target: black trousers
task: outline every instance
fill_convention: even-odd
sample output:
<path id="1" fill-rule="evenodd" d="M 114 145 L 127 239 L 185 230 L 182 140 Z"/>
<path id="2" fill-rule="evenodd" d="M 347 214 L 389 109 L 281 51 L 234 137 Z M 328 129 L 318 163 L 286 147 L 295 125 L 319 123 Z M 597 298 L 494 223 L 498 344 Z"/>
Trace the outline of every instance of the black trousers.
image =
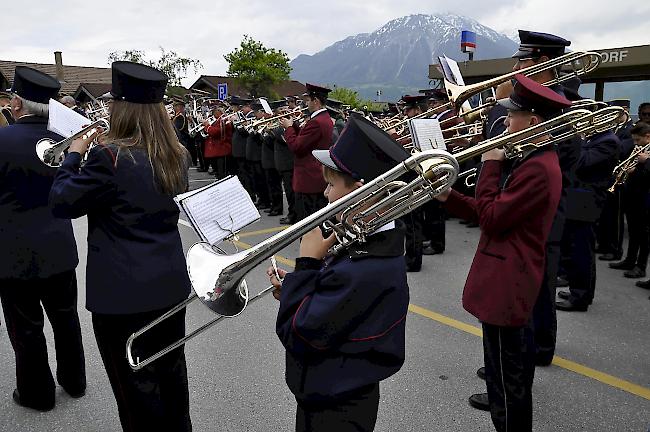
<path id="1" fill-rule="evenodd" d="M 295 207 L 295 196 L 294 192 L 292 188 L 293 170 L 288 170 L 286 171 L 281 171 L 280 174 L 282 179 L 282 183 L 286 197 L 287 201 L 288 209 L 287 217 L 291 220 L 297 220 L 296 212 Z"/>
<path id="2" fill-rule="evenodd" d="M 601 253 L 608 253 L 617 256 L 622 256 L 622 248 L 624 231 L 622 197 L 621 189 L 617 189 L 614 193 L 608 194 L 599 220 L 597 226 L 597 232 L 596 232 L 598 248 Z"/>
<path id="3" fill-rule="evenodd" d="M 252 200 L 256 202 L 255 184 L 254 186 L 253 178 L 252 167 L 246 159 L 237 157 L 235 159 L 237 166 L 237 176 L 245 190 L 248 192 Z"/>
<path id="4" fill-rule="evenodd" d="M 491 416 L 494 425 L 497 432 L 515 431 L 520 432 L 532 431 L 532 388 L 535 367 L 534 360 L 534 350 L 530 327 L 502 327 L 483 323 L 483 339 L 486 379 Z"/>
<path id="5" fill-rule="evenodd" d="M 554 354 L 556 344 L 557 328 L 557 320 L 555 303 L 556 293 L 556 281 L 560 258 L 560 243 L 548 243 L 546 246 L 546 258 L 544 274 L 541 288 L 537 299 L 533 309 L 533 317 L 532 319 L 536 359 L 544 363 L 552 361 Z"/>
<path id="6" fill-rule="evenodd" d="M 347 394 L 345 397 L 328 401 L 310 402 L 297 400 L 296 423 L 296 432 L 368 432 L 373 431 L 376 423 L 380 395 L 379 388 L 379 382 L 362 388 L 357 391 Z"/>
<path id="7" fill-rule="evenodd" d="M 246 161 L 251 167 L 252 180 L 254 185 L 255 192 L 258 199 L 257 203 L 263 204 L 270 205 L 270 199 L 269 188 L 266 182 L 265 174 L 262 168 L 261 161 Z"/>
<path id="8" fill-rule="evenodd" d="M 69 392 L 76 393 L 82 392 L 86 387 L 85 360 L 77 308 L 77 284 L 75 271 L 71 270 L 47 278 L 26 280 L 10 279 L 0 280 L 0 296 L 9 337 L 15 353 L 17 386 L 22 402 L 30 406 L 44 408 L 53 407 L 55 402 L 55 385 L 49 365 L 46 341 L 43 331 L 44 321 L 43 308 L 53 328 L 57 366 L 56 374 L 57 382 Z"/>
<path id="9" fill-rule="evenodd" d="M 567 219 L 565 226 L 562 241 L 562 268 L 566 275 L 570 288 L 570 296 L 569 300 L 573 303 L 581 305 L 587 305 L 593 300 L 595 292 L 596 278 L 595 251 L 595 240 L 594 223 Z"/>
<path id="10" fill-rule="evenodd" d="M 98 346 L 116 401 L 121 424 L 124 431 L 136 431 L 141 432 L 157 430 L 182 431 L 192 431 L 192 426 L 189 413 L 189 401 L 186 365 L 183 347 L 178 348 L 137 371 L 131 369 L 125 357 L 125 348 L 128 336 L 160 316 L 169 309 L 149 312 L 124 315 L 110 315 L 93 313 L 92 318 L 94 331 Z M 185 309 L 153 328 L 134 342 L 133 350 L 134 358 L 146 358 L 185 335 Z"/>
<path id="11" fill-rule="evenodd" d="M 423 232 L 423 214 L 422 209 L 416 209 L 410 213 L 399 218 L 405 225 L 406 230 L 405 237 L 405 257 L 407 269 L 409 271 L 420 271 L 422 265 L 423 247 L 422 243 L 424 239 Z"/>
<path id="12" fill-rule="evenodd" d="M 264 171 L 265 173 L 266 183 L 268 187 L 270 200 L 271 210 L 275 210 L 281 213 L 283 212 L 283 207 L 282 182 L 282 178 L 280 174 L 277 170 L 273 168 L 274 169 L 265 169 Z"/>
<path id="13" fill-rule="evenodd" d="M 446 218 L 445 211 L 440 202 L 433 200 L 423 206 L 423 239 L 431 242 L 431 247 L 436 250 L 441 251 L 445 251 L 445 220 Z"/>
<path id="14" fill-rule="evenodd" d="M 628 224 L 629 240 L 625 260 L 634 263 L 641 268 L 645 269 L 647 265 L 649 250 L 649 229 L 648 212 L 645 206 L 645 193 L 643 194 L 636 194 L 631 196 L 626 200 L 625 213 Z"/>
<path id="15" fill-rule="evenodd" d="M 308 193 L 296 193 L 294 194 L 295 200 L 295 208 L 297 220 L 301 220 L 309 216 L 327 205 L 327 200 L 322 193 L 306 194 Z"/>
<path id="16" fill-rule="evenodd" d="M 227 161 L 228 157 L 224 156 L 219 157 L 205 158 L 206 166 L 211 167 L 217 180 L 224 178 L 228 175 L 228 170 Z"/>

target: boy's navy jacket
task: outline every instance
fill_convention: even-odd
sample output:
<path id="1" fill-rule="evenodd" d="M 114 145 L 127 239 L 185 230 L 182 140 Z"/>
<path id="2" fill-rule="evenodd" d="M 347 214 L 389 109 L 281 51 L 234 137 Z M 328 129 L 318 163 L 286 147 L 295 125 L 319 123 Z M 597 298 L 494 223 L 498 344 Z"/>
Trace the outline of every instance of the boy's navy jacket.
<path id="1" fill-rule="evenodd" d="M 353 246 L 341 256 L 323 261 L 310 258 L 298 258 L 295 271 L 286 275 L 283 284 L 276 326 L 276 331 L 286 350 L 286 382 L 297 399 L 311 401 L 331 399 L 384 379 L 396 373 L 403 365 L 405 353 L 405 322 L 409 300 L 404 253 L 404 229 L 399 227 L 370 235 L 366 243 Z"/>
<path id="2" fill-rule="evenodd" d="M 186 299 L 191 289 L 178 228 L 179 210 L 172 197 L 159 192 L 155 185 L 152 168 L 145 150 L 136 149 L 118 154 L 117 147 L 99 145 L 90 150 L 87 162 L 81 168 L 81 155 L 75 152 L 69 153 L 57 173 L 50 194 L 51 209 L 56 217 L 75 218 L 88 215 L 88 254 L 86 274 L 86 307 L 90 312 L 108 314 L 132 314 L 166 308 Z"/>

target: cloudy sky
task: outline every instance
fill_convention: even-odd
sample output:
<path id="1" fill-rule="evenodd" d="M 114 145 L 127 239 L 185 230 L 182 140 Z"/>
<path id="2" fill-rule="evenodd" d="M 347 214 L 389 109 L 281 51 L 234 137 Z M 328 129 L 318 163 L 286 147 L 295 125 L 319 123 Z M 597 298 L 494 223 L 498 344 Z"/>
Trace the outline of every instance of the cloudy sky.
<path id="1" fill-rule="evenodd" d="M 375 0 L 369 2 L 342 0 L 330 0 L 326 2 L 296 1 L 273 2 L 264 0 L 201 1 L 195 0 L 114 0 L 97 2 L 84 0 L 49 0 L 21 8 L 21 2 L 14 1 L 3 7 L 4 30 L 0 34 L 0 60 L 53 63 L 53 51 L 62 50 L 64 65 L 106 66 L 109 52 L 136 49 L 145 51 L 151 57 L 156 57 L 161 46 L 182 56 L 200 60 L 204 68 L 198 74 L 224 75 L 228 66 L 222 57 L 239 45 L 242 35 L 247 34 L 269 46 L 284 50 L 291 59 L 302 53 L 312 54 L 345 37 L 363 32 L 372 32 L 392 19 L 409 14 L 450 12 L 471 17 L 492 28 L 513 37 L 518 27 L 559 34 L 573 41 L 571 49 L 597 49 L 646 44 L 650 44 L 650 2 L 619 0 L 615 2 L 600 0 L 512 0 L 508 2 L 489 0 L 434 0 L 426 2 L 421 0 Z M 197 75 L 191 73 L 183 83 L 189 86 Z"/>

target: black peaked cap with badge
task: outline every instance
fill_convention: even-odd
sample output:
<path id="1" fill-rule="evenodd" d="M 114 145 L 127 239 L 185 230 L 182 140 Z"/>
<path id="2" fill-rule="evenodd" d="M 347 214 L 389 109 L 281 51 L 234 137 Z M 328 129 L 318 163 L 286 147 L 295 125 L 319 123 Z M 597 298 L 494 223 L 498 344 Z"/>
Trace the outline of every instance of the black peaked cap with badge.
<path id="1" fill-rule="evenodd" d="M 421 95 L 404 95 L 401 99 L 404 103 L 407 109 L 408 108 L 414 108 L 416 107 L 420 104 L 425 102 L 428 98 L 428 96 L 423 94 L 419 94 Z"/>
<path id="2" fill-rule="evenodd" d="M 369 182 L 394 167 L 400 162 L 408 158 L 410 154 L 388 134 L 373 123 L 362 116 L 357 114 L 351 114 L 336 143 L 328 150 L 313 150 L 312 155 L 324 165 L 334 170 L 348 174 L 357 181 Z"/>
<path id="3" fill-rule="evenodd" d="M 16 94 L 22 98 L 33 102 L 45 104 L 49 103 L 49 99 L 55 99 L 61 87 L 61 85 L 58 80 L 38 70 L 24 66 L 16 66 L 11 92 Z"/>
<path id="4" fill-rule="evenodd" d="M 305 84 L 307 92 L 303 96 L 318 97 L 326 100 L 328 94 L 331 92 L 331 89 L 313 84 L 309 83 Z"/>
<path id="5" fill-rule="evenodd" d="M 120 100 L 140 104 L 150 104 L 162 102 L 164 97 L 168 78 L 164 73 L 152 67 L 134 62 L 122 61 L 117 61 L 112 64 L 112 84 L 111 93 L 115 100 Z"/>
<path id="6" fill-rule="evenodd" d="M 542 56 L 547 56 L 550 58 L 558 57 L 564 54 L 566 47 L 570 46 L 571 42 L 558 36 L 546 33 L 528 31 L 526 30 L 518 30 L 520 42 L 520 45 L 517 52 L 512 55 L 512 58 L 524 59 L 529 58 L 538 58 Z"/>
<path id="7" fill-rule="evenodd" d="M 562 111 L 562 110 L 571 106 L 571 101 L 545 86 L 536 82 L 522 74 L 517 74 L 514 78 L 515 83 L 513 91 L 509 98 L 499 100 L 498 104 L 504 107 L 510 111 L 527 111 L 541 116 L 545 119 L 551 118 Z"/>

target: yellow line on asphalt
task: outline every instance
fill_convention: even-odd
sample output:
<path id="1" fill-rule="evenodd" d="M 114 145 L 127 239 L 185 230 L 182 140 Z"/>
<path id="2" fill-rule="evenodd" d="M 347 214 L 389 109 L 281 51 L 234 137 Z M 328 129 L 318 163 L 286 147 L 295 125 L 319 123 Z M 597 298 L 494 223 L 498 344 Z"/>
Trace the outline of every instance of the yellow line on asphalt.
<path id="1" fill-rule="evenodd" d="M 238 235 L 239 238 L 244 238 L 259 235 L 279 232 L 284 230 L 289 227 L 287 226 L 283 227 L 277 227 L 265 229 L 254 231 L 240 232 Z"/>
<path id="2" fill-rule="evenodd" d="M 648 400 L 650 400 L 650 389 L 616 377 L 569 360 L 560 357 L 556 355 L 553 360 L 553 364 L 559 367 L 598 381 L 602 383 Z M 422 307 L 413 304 L 409 304 L 409 311 L 416 314 L 430 319 L 440 323 L 475 336 L 482 337 L 482 332 L 481 328 L 463 322 L 432 311 Z M 295 261 L 276 255 L 277 261 L 291 267 L 295 267 Z M 245 249 L 252 247 L 250 244 L 238 241 L 236 243 L 238 247 Z M 281 227 L 278 231 L 285 228 Z"/>

